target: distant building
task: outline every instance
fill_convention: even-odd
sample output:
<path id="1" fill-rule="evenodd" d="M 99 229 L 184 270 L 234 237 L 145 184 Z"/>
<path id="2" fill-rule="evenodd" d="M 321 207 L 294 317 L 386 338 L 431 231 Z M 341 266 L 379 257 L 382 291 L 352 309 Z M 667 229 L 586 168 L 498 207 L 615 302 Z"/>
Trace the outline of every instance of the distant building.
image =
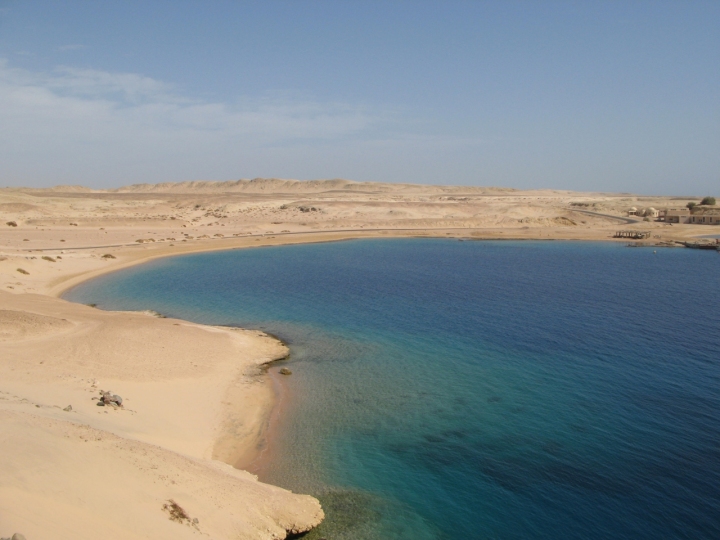
<path id="1" fill-rule="evenodd" d="M 657 218 L 659 215 L 659 211 L 651 207 L 638 210 L 636 207 L 631 207 L 627 212 L 627 216 L 651 217 Z"/>
<path id="2" fill-rule="evenodd" d="M 696 224 L 720 225 L 720 208 L 713 206 L 696 206 L 692 209 L 689 223 Z"/>
<path id="3" fill-rule="evenodd" d="M 652 217 L 656 218 L 659 217 L 659 211 L 652 207 L 648 207 L 650 208 L 646 208 L 642 211 L 642 215 L 646 217 Z"/>
<path id="4" fill-rule="evenodd" d="M 692 210 L 686 209 L 667 209 L 659 212 L 659 218 L 667 223 L 692 224 L 720 225 L 720 208 L 713 206 L 695 206 Z"/>
<path id="5" fill-rule="evenodd" d="M 680 224 L 689 223 L 690 215 L 690 209 L 665 209 L 664 212 L 664 221 L 667 223 L 678 223 Z"/>
<path id="6" fill-rule="evenodd" d="M 710 216 L 691 216 L 689 223 L 696 224 L 720 224 L 720 217 Z"/>

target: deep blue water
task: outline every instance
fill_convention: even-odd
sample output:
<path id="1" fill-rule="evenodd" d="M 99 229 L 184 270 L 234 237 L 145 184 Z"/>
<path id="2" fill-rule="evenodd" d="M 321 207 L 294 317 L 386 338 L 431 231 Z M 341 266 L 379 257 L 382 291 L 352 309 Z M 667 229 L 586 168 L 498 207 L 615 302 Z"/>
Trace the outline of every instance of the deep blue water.
<path id="1" fill-rule="evenodd" d="M 289 384 L 293 400 L 282 421 L 279 455 L 265 479 L 292 489 L 317 495 L 327 511 L 326 523 L 306 538 L 351 539 L 495 539 L 720 538 L 720 256 L 708 251 L 631 249 L 615 244 L 544 242 L 485 242 L 415 239 L 362 241 L 252 249 L 169 258 L 96 279 L 69 292 L 65 298 L 109 309 L 148 309 L 205 323 L 261 327 L 286 339 L 291 345 Z"/>

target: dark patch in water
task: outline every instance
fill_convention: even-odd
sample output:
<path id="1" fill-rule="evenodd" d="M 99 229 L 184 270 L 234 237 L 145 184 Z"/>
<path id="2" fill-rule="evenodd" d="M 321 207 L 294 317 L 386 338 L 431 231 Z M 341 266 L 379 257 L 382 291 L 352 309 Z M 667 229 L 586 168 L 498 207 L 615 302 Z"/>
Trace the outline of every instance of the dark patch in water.
<path id="1" fill-rule="evenodd" d="M 440 433 L 423 435 L 422 437 L 426 442 L 434 444 L 458 444 L 452 441 L 462 440 L 466 438 L 467 434 L 460 430 L 447 430 Z"/>
<path id="2" fill-rule="evenodd" d="M 599 493 L 608 496 L 628 495 L 637 491 L 632 475 L 622 477 L 605 474 L 591 463 L 581 466 L 559 458 L 561 445 L 552 441 L 542 445 L 543 453 L 527 451 L 527 440 L 508 445 L 506 441 L 484 442 L 472 441 L 463 444 L 437 436 L 425 436 L 434 444 L 426 445 L 398 445 L 392 449 L 401 455 L 401 459 L 433 471 L 438 474 L 452 470 L 462 476 L 465 469 L 478 471 L 488 480 L 513 493 L 528 494 L 548 484 L 555 484 L 568 489 Z"/>
<path id="3" fill-rule="evenodd" d="M 395 515 L 400 514 L 411 516 L 413 521 L 423 522 L 424 520 L 409 507 L 394 500 L 384 498 L 369 492 L 358 490 L 334 490 L 316 495 L 320 501 L 326 516 L 325 520 L 315 529 L 306 534 L 303 538 L 307 540 L 319 540 L 323 538 L 330 540 L 357 540 L 365 538 L 378 538 L 377 531 L 383 527 L 383 522 L 392 520 Z M 432 524 L 423 524 L 428 530 L 432 530 Z"/>
<path id="4" fill-rule="evenodd" d="M 548 441 L 542 445 L 542 450 L 547 453 L 555 456 L 559 455 L 562 449 L 562 445 L 558 442 L 554 441 Z"/>
<path id="5" fill-rule="evenodd" d="M 458 430 L 450 430 L 442 432 L 444 433 L 441 434 L 446 437 L 462 439 L 465 439 L 468 435 L 466 431 Z"/>

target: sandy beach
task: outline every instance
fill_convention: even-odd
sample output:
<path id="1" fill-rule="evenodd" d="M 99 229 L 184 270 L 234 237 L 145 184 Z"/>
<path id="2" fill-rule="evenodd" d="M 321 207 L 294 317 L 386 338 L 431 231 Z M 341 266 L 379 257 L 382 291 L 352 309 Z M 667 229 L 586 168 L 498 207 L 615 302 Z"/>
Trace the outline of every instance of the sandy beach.
<path id="1" fill-rule="evenodd" d="M 287 347 L 259 331 L 206 326 L 144 313 L 103 311 L 61 300 L 62 292 L 86 279 L 158 258 L 203 251 L 376 237 L 428 237 L 610 241 L 618 229 L 649 232 L 648 246 L 716 233 L 718 228 L 699 225 L 674 225 L 627 216 L 628 207 L 681 208 L 694 199 L 545 190 L 359 183 L 344 180 L 306 181 L 259 179 L 233 182 L 197 182 L 130 186 L 113 190 L 94 190 L 73 186 L 44 189 L 0 188 L 0 447 L 0 536 L 20 531 L 29 538 L 191 538 L 282 538 L 314 528 L 324 517 L 318 500 L 259 482 L 255 476 L 240 469 L 260 458 L 272 412 L 275 392 L 265 366 L 288 355 Z M 97 405 L 103 390 L 123 397 L 123 408 Z"/>

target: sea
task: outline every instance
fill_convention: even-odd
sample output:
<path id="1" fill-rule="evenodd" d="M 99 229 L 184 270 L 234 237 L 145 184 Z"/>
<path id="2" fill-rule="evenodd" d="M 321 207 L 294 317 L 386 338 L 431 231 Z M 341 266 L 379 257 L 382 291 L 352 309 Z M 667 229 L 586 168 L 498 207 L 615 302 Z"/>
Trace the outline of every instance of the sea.
<path id="1" fill-rule="evenodd" d="M 621 244 L 553 241 L 481 241 L 438 239 L 378 239 L 232 250 L 165 258 L 97 278 L 70 290 L 64 298 L 110 310 L 149 310 L 202 323 L 264 329 L 290 344 L 285 402 L 272 440 L 272 458 L 260 479 L 319 498 L 327 516 L 323 524 L 304 538 L 311 539 L 711 539 L 720 539 L 720 256 L 712 250 L 628 248 Z"/>

